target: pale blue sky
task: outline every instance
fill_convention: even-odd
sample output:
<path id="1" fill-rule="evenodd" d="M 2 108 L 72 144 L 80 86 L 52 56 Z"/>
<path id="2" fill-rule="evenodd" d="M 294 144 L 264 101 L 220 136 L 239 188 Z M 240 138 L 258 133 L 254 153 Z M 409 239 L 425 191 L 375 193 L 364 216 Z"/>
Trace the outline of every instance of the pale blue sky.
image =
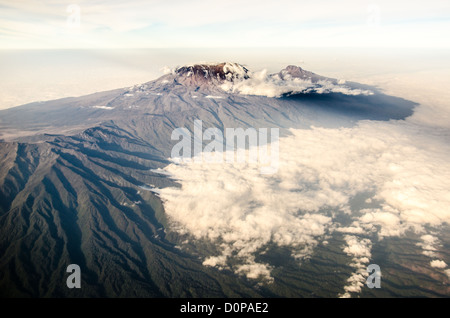
<path id="1" fill-rule="evenodd" d="M 151 1 L 135 0 L 124 1 L 46 0 L 0 0 L 0 48 L 138 48 L 167 47 L 391 47 L 450 47 L 450 0 L 408 0 L 393 1 L 379 0 L 346 0 L 342 1 L 328 0 L 311 1 L 275 0 L 220 1 L 212 0 L 155 0 Z M 78 26 L 76 11 L 78 7 L 80 11 Z"/>

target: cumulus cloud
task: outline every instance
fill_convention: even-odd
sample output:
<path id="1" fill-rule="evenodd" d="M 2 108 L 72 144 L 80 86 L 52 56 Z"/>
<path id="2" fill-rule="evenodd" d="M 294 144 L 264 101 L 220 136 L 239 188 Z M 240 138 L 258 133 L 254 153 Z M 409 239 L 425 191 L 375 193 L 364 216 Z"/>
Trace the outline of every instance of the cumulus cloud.
<path id="1" fill-rule="evenodd" d="M 448 269 L 444 271 L 446 275 L 450 278 L 450 269 Z"/>
<path id="2" fill-rule="evenodd" d="M 270 280 L 270 267 L 255 261 L 255 256 L 270 243 L 293 247 L 292 257 L 301 258 L 308 256 L 317 243 L 317 239 L 325 234 L 327 227 L 331 222 L 331 217 L 318 213 L 316 201 L 325 200 L 321 196 L 306 192 L 295 192 L 291 185 L 285 182 L 278 183 L 273 176 L 261 174 L 257 164 L 245 164 L 182 163 L 172 164 L 165 169 L 177 179 L 181 179 L 182 187 L 160 189 L 160 195 L 164 202 L 166 212 L 173 222 L 173 227 L 182 234 L 188 233 L 198 239 L 206 239 L 220 244 L 221 254 L 206 258 L 203 265 L 225 267 L 229 257 L 242 260 L 234 269 L 237 273 L 244 274 L 249 278 L 263 277 Z M 286 176 L 291 172 L 284 170 L 280 176 Z M 299 204 L 304 201 L 304 207 L 300 209 Z M 336 197 L 337 205 L 341 198 Z"/>
<path id="3" fill-rule="evenodd" d="M 359 293 L 365 282 L 368 275 L 367 266 L 370 260 L 372 243 L 369 239 L 365 238 L 360 238 L 352 235 L 348 235 L 344 237 L 347 244 L 343 250 L 346 254 L 352 257 L 352 263 L 349 265 L 354 268 L 355 272 L 347 279 L 348 285 L 344 286 L 345 293 L 340 295 L 341 298 L 350 298 L 352 293 Z"/>
<path id="4" fill-rule="evenodd" d="M 160 195 L 174 230 L 201 239 L 216 243 L 219 252 L 204 259 L 205 265 L 231 269 L 250 278 L 264 277 L 270 280 L 270 266 L 257 261 L 257 255 L 264 252 L 269 244 L 292 247 L 292 256 L 300 260 L 311 255 L 316 245 L 334 230 L 352 235 L 346 236 L 347 246 L 342 251 L 354 257 L 352 266 L 356 269 L 345 289 L 346 294 L 359 291 L 365 274 L 365 266 L 369 261 L 372 242 L 367 239 L 357 239 L 357 235 L 372 234 L 381 239 L 387 236 L 402 236 L 408 229 L 422 234 L 420 246 L 424 251 L 433 252 L 437 247 L 435 239 L 426 230 L 425 226 L 439 226 L 450 219 L 450 164 L 448 160 L 450 153 L 446 134 L 426 136 L 421 129 L 407 122 L 376 122 L 366 121 L 353 128 L 330 129 L 313 127 L 308 130 L 292 130 L 292 136 L 280 138 L 279 172 L 271 176 L 260 174 L 257 164 L 238 163 L 172 163 L 163 170 L 181 183 L 181 187 L 160 189 Z M 352 207 L 349 200 L 359 193 L 374 193 L 361 207 Z M 351 213 L 353 221 L 349 226 L 335 226 L 336 218 L 340 213 Z"/>
<path id="5" fill-rule="evenodd" d="M 346 236 L 345 239 L 348 245 L 344 248 L 344 252 L 348 254 L 346 255 L 352 256 L 358 259 L 362 259 L 367 260 L 371 255 L 370 251 L 371 247 L 371 243 L 370 240 L 366 239 L 359 239 L 355 236 Z"/>
<path id="6" fill-rule="evenodd" d="M 439 242 L 438 238 L 433 236 L 429 234 L 428 234 L 421 236 L 421 238 L 422 242 L 416 244 L 423 249 L 422 254 L 423 254 L 430 257 L 435 257 L 436 255 L 435 250 L 436 252 L 438 245 L 439 247 Z"/>
<path id="7" fill-rule="evenodd" d="M 347 95 L 369 95 L 373 93 L 367 90 L 353 89 L 342 84 L 335 84 L 330 81 L 325 80 L 321 80 L 314 84 L 311 80 L 289 77 L 282 79 L 277 75 L 268 75 L 266 70 L 261 70 L 263 71 L 249 73 L 250 78 L 245 80 L 230 82 L 225 82 L 221 87 L 224 91 L 248 95 L 256 95 L 270 97 L 279 97 L 285 94 L 302 93 L 316 93 L 320 94 L 333 93 L 341 93 Z"/>
<path id="8" fill-rule="evenodd" d="M 273 280 L 270 275 L 270 271 L 271 269 L 269 265 L 265 264 L 255 263 L 251 263 L 253 264 L 249 264 L 239 265 L 236 272 L 239 273 L 245 274 L 247 278 L 252 279 L 262 278 L 261 277 L 270 282 L 274 281 Z"/>
<path id="9" fill-rule="evenodd" d="M 434 260 L 430 262 L 430 265 L 433 267 L 437 268 L 442 269 L 447 267 L 447 265 L 444 261 L 440 260 Z"/>

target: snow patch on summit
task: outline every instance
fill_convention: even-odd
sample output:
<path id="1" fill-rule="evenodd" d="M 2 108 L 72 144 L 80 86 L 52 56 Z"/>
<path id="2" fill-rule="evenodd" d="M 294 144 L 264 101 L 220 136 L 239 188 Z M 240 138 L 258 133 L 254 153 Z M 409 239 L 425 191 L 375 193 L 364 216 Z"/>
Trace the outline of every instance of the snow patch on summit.
<path id="1" fill-rule="evenodd" d="M 94 108 L 98 109 L 111 110 L 115 108 L 113 107 L 100 105 L 96 105 L 91 107 Z"/>

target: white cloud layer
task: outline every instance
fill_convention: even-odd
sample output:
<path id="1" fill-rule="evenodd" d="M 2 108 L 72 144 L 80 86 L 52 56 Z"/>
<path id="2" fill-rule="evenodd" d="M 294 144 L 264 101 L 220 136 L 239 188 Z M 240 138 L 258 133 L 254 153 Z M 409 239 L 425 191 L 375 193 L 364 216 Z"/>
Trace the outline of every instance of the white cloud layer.
<path id="1" fill-rule="evenodd" d="M 347 95 L 369 95 L 373 93 L 368 90 L 354 89 L 348 87 L 342 84 L 335 84 L 329 81 L 323 80 L 313 83 L 311 81 L 298 78 L 288 78 L 282 79 L 277 75 L 272 76 L 267 74 L 267 70 L 249 73 L 250 79 L 231 82 L 225 82 L 221 87 L 224 91 L 248 95 L 256 95 L 270 97 L 279 97 L 284 94 L 301 93 L 316 93 L 320 94 L 331 93 L 341 93 Z"/>
<path id="2" fill-rule="evenodd" d="M 434 260 L 430 262 L 430 264 L 432 267 L 442 269 L 447 267 L 447 265 L 444 261 L 440 260 Z"/>
<path id="3" fill-rule="evenodd" d="M 347 244 L 343 251 L 348 255 L 352 257 L 352 263 L 349 265 L 357 270 L 350 276 L 347 281 L 349 284 L 344 287 L 345 293 L 339 296 L 342 298 L 350 298 L 352 293 L 359 293 L 364 285 L 367 277 L 368 277 L 367 266 L 370 260 L 371 254 L 371 250 L 372 244 L 370 240 L 366 238 L 360 238 L 352 235 L 348 235 L 344 238 Z"/>
<path id="4" fill-rule="evenodd" d="M 325 234 L 327 226 L 331 224 L 331 218 L 318 212 L 321 205 L 316 203 L 327 200 L 319 193 L 296 191 L 300 186 L 291 184 L 292 180 L 287 176 L 295 171 L 288 166 L 279 173 L 276 178 L 261 174 L 258 165 L 198 163 L 194 164 L 173 164 L 164 169 L 176 178 L 182 180 L 182 188 L 170 188 L 160 189 L 160 196 L 164 201 L 165 209 L 177 231 L 189 234 L 198 239 L 205 239 L 219 243 L 222 251 L 220 255 L 214 255 L 205 259 L 204 265 L 226 267 L 228 257 L 240 258 L 243 262 L 233 269 L 238 273 L 244 274 L 249 278 L 256 278 L 260 276 L 270 280 L 270 266 L 255 261 L 255 256 L 271 242 L 281 246 L 294 247 L 293 257 L 300 258 L 308 256 L 317 243 L 317 239 Z M 340 204 L 342 198 L 335 196 L 336 204 Z M 277 183 L 278 178 L 286 179 L 286 182 Z M 299 209 L 299 202 L 303 202 L 303 208 Z"/>
<path id="5" fill-rule="evenodd" d="M 437 248 L 439 245 L 439 239 L 429 234 L 428 234 L 421 236 L 421 238 L 422 242 L 416 244 L 423 249 L 422 254 L 423 254 L 429 257 L 435 257 Z"/>
<path id="6" fill-rule="evenodd" d="M 427 135 L 422 128 L 404 121 L 388 122 L 376 122 L 366 121 L 353 128 L 330 129 L 313 127 L 309 130 L 292 130 L 292 136 L 280 139 L 279 173 L 272 175 L 260 175 L 257 165 L 239 164 L 215 164 L 199 163 L 171 164 L 164 169 L 181 182 L 181 188 L 160 189 L 166 212 L 177 231 L 217 243 L 222 252 L 205 259 L 204 265 L 226 267 L 229 259 L 239 259 L 241 263 L 233 268 L 237 273 L 246 274 L 250 279 L 261 275 L 269 279 L 270 266 L 259 263 L 254 259 L 269 243 L 292 247 L 292 255 L 300 259 L 309 256 L 317 244 L 333 226 L 333 216 L 324 212 L 328 210 L 338 214 L 349 212 L 351 198 L 358 193 L 373 193 L 372 201 L 380 202 L 378 206 L 362 208 L 359 215 L 355 213 L 351 227 L 337 227 L 338 231 L 355 234 L 376 233 L 380 239 L 387 236 L 400 236 L 410 229 L 422 234 L 423 250 L 429 250 L 434 241 L 426 234 L 425 225 L 438 226 L 450 220 L 450 147 L 447 142 L 448 133 Z M 356 264 L 368 263 L 370 256 L 370 241 L 361 240 L 356 243 L 355 236 L 347 236 L 348 245 L 343 252 L 355 257 Z M 347 292 L 357 291 L 362 275 L 358 264 L 356 274 L 352 276 Z"/>
<path id="7" fill-rule="evenodd" d="M 449 278 L 450 280 L 450 269 L 445 270 L 444 272 Z"/>

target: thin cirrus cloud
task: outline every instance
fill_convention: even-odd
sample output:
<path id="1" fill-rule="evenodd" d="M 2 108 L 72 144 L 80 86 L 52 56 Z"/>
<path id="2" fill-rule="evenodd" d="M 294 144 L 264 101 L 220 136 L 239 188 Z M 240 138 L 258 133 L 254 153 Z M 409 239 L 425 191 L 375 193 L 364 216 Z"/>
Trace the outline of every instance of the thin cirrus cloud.
<path id="1" fill-rule="evenodd" d="M 71 3 L 64 1 L 2 1 L 0 15 L 0 40 L 3 47 L 41 48 L 114 47 L 159 47 L 296 46 L 422 46 L 441 47 L 447 45 L 441 39 L 447 36 L 450 23 L 450 6 L 444 1 L 428 1 L 425 7 L 420 1 L 378 1 L 374 3 L 349 0 L 344 3 L 333 1 L 310 2 L 289 0 L 273 1 L 211 1 L 207 2 L 194 0 L 188 1 L 78 1 L 74 3 L 81 9 L 81 23 L 78 29 L 67 28 L 66 22 L 70 14 L 66 9 Z"/>

